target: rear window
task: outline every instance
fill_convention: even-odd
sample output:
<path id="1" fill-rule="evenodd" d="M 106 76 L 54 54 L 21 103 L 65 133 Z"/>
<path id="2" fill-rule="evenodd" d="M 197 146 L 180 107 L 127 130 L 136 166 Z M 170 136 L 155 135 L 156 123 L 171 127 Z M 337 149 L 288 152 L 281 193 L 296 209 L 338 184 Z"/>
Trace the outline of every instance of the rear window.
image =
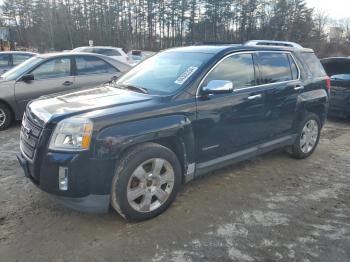
<path id="1" fill-rule="evenodd" d="M 261 73 L 262 83 L 267 84 L 279 82 L 289 81 L 293 79 L 292 72 L 287 54 L 285 53 L 276 53 L 266 52 L 262 52 L 257 54 L 258 58 L 259 66 Z"/>
<path id="2" fill-rule="evenodd" d="M 120 52 L 118 50 L 114 49 L 98 48 L 94 48 L 94 53 L 96 53 L 107 56 L 121 56 Z"/>
<path id="3" fill-rule="evenodd" d="M 338 59 L 334 58 L 336 59 L 326 59 L 321 61 L 325 70 L 328 75 L 328 76 L 341 75 L 346 75 L 350 74 L 350 59 Z"/>
<path id="4" fill-rule="evenodd" d="M 310 77 L 310 75 L 314 77 L 321 77 L 326 76 L 326 73 L 321 63 L 314 53 L 301 53 L 300 55 L 307 67 L 309 75 Z"/>
<path id="5" fill-rule="evenodd" d="M 13 57 L 13 64 L 14 66 L 18 65 L 28 59 L 34 55 L 26 54 L 15 54 L 11 57 Z"/>
<path id="6" fill-rule="evenodd" d="M 1 54 L 0 57 L 0 68 L 3 67 L 7 67 L 9 64 L 9 55 L 7 54 Z"/>

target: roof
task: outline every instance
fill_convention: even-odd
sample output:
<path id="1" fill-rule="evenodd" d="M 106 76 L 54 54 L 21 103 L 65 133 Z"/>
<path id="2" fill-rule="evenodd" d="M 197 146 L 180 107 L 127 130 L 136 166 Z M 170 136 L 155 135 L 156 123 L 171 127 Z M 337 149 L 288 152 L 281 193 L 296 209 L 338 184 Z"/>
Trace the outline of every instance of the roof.
<path id="1" fill-rule="evenodd" d="M 106 56 L 94 53 L 76 52 L 55 52 L 53 53 L 49 53 L 39 54 L 38 57 L 46 59 L 46 58 L 57 57 L 77 56 L 78 55 L 96 56 L 101 57 L 105 59 L 106 57 Z"/>
<path id="2" fill-rule="evenodd" d="M 26 51 L 1 51 L 0 54 L 28 54 L 37 55 L 37 53 Z"/>
<path id="3" fill-rule="evenodd" d="M 73 49 L 74 51 L 74 49 L 87 48 L 93 48 L 108 49 L 112 49 L 110 48 L 115 49 L 123 49 L 119 47 L 107 46 L 79 46 L 81 47 L 77 47 Z"/>

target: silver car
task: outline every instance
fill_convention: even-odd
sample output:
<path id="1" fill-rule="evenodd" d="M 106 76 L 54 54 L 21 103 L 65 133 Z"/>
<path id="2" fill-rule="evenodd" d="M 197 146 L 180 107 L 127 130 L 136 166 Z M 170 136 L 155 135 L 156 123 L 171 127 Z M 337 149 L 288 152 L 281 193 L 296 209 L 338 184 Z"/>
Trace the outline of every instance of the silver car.
<path id="1" fill-rule="evenodd" d="M 78 89 L 93 87 L 109 81 L 120 76 L 124 72 L 130 68 L 130 65 L 121 62 L 102 55 L 85 53 L 58 53 L 54 54 L 44 54 L 33 57 L 3 74 L 0 79 L 0 131 L 5 129 L 15 120 L 21 119 L 26 106 L 29 101 L 44 95 Z"/>

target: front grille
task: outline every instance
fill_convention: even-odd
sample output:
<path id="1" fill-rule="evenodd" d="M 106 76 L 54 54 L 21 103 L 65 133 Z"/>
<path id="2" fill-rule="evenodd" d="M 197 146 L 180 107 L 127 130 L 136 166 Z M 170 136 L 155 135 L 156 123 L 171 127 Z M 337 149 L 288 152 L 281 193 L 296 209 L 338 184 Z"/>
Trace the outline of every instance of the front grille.
<path id="1" fill-rule="evenodd" d="M 41 127 L 33 123 L 29 117 L 25 114 L 22 121 L 22 125 L 20 135 L 20 147 L 22 151 L 28 158 L 33 159 L 34 159 L 35 155 L 35 152 L 37 148 L 42 129 Z"/>

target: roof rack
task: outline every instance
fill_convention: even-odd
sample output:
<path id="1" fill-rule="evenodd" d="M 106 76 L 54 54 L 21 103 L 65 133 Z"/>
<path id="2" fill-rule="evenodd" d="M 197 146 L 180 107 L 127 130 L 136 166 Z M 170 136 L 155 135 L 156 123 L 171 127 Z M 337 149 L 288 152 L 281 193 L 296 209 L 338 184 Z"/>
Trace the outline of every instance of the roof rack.
<path id="1" fill-rule="evenodd" d="M 302 46 L 298 44 L 293 42 L 283 41 L 265 40 L 252 40 L 247 42 L 243 45 L 252 46 L 279 46 L 288 47 L 299 48 L 303 48 Z"/>
<path id="2" fill-rule="evenodd" d="M 237 45 L 237 43 L 235 43 L 224 41 L 199 41 L 201 42 L 197 42 L 193 45 Z"/>

